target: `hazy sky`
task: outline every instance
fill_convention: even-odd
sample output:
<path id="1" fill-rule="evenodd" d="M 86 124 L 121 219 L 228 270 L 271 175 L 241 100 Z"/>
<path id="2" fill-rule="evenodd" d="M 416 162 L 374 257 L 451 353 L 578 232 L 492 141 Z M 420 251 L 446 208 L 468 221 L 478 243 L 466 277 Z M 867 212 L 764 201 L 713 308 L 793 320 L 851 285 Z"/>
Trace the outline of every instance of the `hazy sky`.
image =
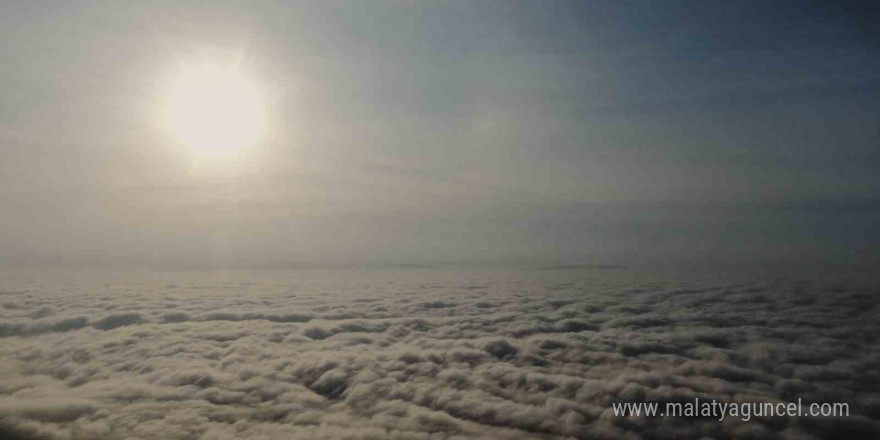
<path id="1" fill-rule="evenodd" d="M 877 257 L 880 184 L 880 37 L 859 2 L 633 1 L 548 1 L 366 2 L 331 2 L 143 2 L 6 1 L 0 7 L 0 260 L 11 262 L 256 265 L 290 262 L 412 262 L 527 259 L 625 262 L 635 258 L 797 258 L 848 262 Z M 199 168 L 158 122 L 164 86 L 175 63 L 203 52 L 231 59 L 236 56 L 269 96 L 270 129 L 265 139 L 232 169 Z"/>

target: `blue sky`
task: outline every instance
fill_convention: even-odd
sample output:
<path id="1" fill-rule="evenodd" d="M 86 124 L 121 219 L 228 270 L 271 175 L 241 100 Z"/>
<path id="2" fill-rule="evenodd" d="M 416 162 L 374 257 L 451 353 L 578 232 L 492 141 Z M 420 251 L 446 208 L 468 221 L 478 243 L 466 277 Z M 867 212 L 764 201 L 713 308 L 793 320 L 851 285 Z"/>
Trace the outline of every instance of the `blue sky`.
<path id="1" fill-rule="evenodd" d="M 283 261 L 363 262 L 495 259 L 624 260 L 642 257 L 829 259 L 844 262 L 868 259 L 878 238 L 870 226 L 876 221 L 880 74 L 879 39 L 858 2 L 580 2 L 207 2 L 186 4 L 123 2 L 25 2 L 0 5 L 0 39 L 5 60 L 0 70 L 0 199 L 5 207 L 0 226 L 0 256 L 7 261 L 113 261 L 260 265 Z M 271 96 L 271 134 L 231 172 L 194 172 L 191 160 L 154 121 L 169 67 L 201 50 L 223 58 L 242 53 L 243 64 Z"/>

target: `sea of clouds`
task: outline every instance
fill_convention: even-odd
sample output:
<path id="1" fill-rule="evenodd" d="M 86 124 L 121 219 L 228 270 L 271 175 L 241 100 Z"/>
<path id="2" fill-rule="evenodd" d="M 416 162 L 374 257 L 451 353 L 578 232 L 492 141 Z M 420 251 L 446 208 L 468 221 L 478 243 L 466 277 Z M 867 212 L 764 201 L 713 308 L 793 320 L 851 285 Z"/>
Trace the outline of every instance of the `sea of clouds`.
<path id="1" fill-rule="evenodd" d="M 861 281 L 711 275 L 687 276 L 569 268 L 562 270 L 482 271 L 320 271 L 277 273 L 186 273 L 138 276 L 5 274 L 0 290 L 0 438 L 7 439 L 555 439 L 668 439 L 873 438 L 880 433 L 880 305 L 877 284 Z M 733 402 L 846 402 L 850 417 L 788 417 L 739 419 L 616 417 L 610 405 L 615 402 L 691 402 L 695 399 Z"/>

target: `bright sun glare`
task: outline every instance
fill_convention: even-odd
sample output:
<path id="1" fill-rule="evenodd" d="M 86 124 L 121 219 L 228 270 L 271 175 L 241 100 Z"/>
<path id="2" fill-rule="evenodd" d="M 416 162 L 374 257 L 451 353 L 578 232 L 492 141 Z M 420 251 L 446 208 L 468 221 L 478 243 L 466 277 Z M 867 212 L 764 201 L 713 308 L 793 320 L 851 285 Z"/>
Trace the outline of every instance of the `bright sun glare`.
<path id="1" fill-rule="evenodd" d="M 167 124 L 180 143 L 200 159 L 234 157 L 258 142 L 264 134 L 266 123 L 266 114 L 262 95 L 258 87 L 233 64 L 202 63 L 181 66 L 171 85 L 167 98 Z"/>

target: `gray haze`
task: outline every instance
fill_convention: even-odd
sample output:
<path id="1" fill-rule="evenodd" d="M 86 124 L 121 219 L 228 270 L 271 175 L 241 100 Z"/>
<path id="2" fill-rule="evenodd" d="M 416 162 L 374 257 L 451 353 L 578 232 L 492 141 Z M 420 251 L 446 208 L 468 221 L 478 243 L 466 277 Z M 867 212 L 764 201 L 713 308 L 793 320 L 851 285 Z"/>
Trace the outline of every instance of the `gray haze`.
<path id="1" fill-rule="evenodd" d="M 625 262 L 637 259 L 801 260 L 855 263 L 877 260 L 878 126 L 880 111 L 880 40 L 856 2 L 828 6 L 806 1 L 783 7 L 762 2 L 279 2 L 206 2 L 195 6 L 126 1 L 100 2 L 2 2 L 0 16 L 0 261 L 11 264 L 281 265 L 295 263 L 424 263 L 454 261 L 574 261 Z M 174 60 L 205 48 L 223 54 L 241 51 L 245 63 L 271 95 L 269 137 L 232 170 L 194 171 L 190 157 L 155 123 L 160 91 Z"/>

